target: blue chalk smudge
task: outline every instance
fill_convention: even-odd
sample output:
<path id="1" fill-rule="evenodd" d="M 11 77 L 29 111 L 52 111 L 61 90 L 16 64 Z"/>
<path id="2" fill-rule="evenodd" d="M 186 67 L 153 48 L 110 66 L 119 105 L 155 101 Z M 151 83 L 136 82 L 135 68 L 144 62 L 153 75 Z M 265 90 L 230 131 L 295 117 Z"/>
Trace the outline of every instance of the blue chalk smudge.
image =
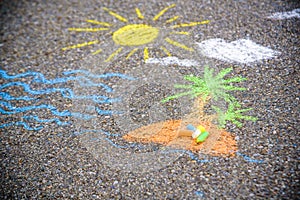
<path id="1" fill-rule="evenodd" d="M 76 136 L 84 134 L 89 132 L 98 133 L 102 133 L 106 135 L 106 136 L 117 137 L 121 137 L 121 135 L 119 134 L 112 134 L 103 130 L 99 129 L 101 130 L 95 129 L 84 129 L 79 132 L 74 132 L 73 135 Z"/>
<path id="2" fill-rule="evenodd" d="M 73 118 L 81 119 L 85 121 L 86 121 L 96 118 L 96 116 L 82 113 L 74 112 L 70 112 L 70 116 L 75 117 Z"/>
<path id="3" fill-rule="evenodd" d="M 104 110 L 101 109 L 97 107 L 95 109 L 98 114 L 101 115 L 111 115 L 109 116 L 116 114 L 122 114 L 122 112 L 118 111 Z"/>
<path id="4" fill-rule="evenodd" d="M 105 140 L 106 140 L 113 146 L 117 148 L 123 149 L 130 148 L 138 146 L 139 145 L 135 143 L 130 145 L 119 145 L 115 143 L 111 140 L 109 138 L 105 138 Z"/>
<path id="5" fill-rule="evenodd" d="M 258 163 L 259 164 L 264 163 L 264 160 L 260 160 L 252 159 L 249 157 L 245 155 L 238 152 L 237 151 L 237 155 L 243 157 L 245 161 L 254 163 Z"/>
<path id="6" fill-rule="evenodd" d="M 85 76 L 90 77 L 96 79 L 102 78 L 106 78 L 107 80 L 107 78 L 118 77 L 123 79 L 132 80 L 136 80 L 136 78 L 132 77 L 119 73 L 108 73 L 100 75 L 96 75 L 89 72 L 85 70 L 73 70 L 71 71 L 63 72 L 64 75 L 68 75 L 72 74 L 79 73 L 85 74 Z"/>
<path id="7" fill-rule="evenodd" d="M 200 191 L 195 191 L 195 195 L 199 197 L 205 197 L 205 196 L 204 192 Z"/>
<path id="8" fill-rule="evenodd" d="M 198 163 L 205 163 L 213 161 L 211 160 L 203 159 L 199 159 L 199 157 L 197 156 L 192 152 L 188 150 L 183 150 L 183 149 L 181 150 L 177 149 L 173 149 L 171 150 L 170 149 L 162 151 L 165 153 L 180 153 L 187 154 L 190 158 Z"/>

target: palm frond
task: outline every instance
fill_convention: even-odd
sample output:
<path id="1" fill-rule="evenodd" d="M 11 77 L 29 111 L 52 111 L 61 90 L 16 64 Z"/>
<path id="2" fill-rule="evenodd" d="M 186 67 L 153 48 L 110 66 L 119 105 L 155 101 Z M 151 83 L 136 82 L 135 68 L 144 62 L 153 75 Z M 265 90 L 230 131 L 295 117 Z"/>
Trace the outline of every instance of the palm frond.
<path id="1" fill-rule="evenodd" d="M 226 68 L 221 70 L 218 74 L 214 75 L 214 69 L 212 69 L 207 66 L 204 67 L 204 72 L 202 77 L 191 75 L 183 77 L 185 80 L 190 82 L 190 84 L 184 85 L 176 85 L 173 87 L 180 89 L 185 89 L 189 91 L 176 94 L 168 97 L 162 100 L 162 102 L 166 102 L 170 100 L 182 97 L 187 95 L 193 98 L 197 97 L 201 97 L 204 102 L 208 99 L 221 100 L 228 104 L 228 108 L 226 112 L 222 111 L 219 107 L 213 106 L 213 109 L 217 112 L 218 116 L 219 125 L 223 128 L 228 120 L 239 127 L 243 126 L 240 120 L 246 120 L 255 121 L 258 119 L 251 116 L 243 115 L 243 113 L 248 111 L 252 109 L 240 109 L 241 107 L 237 100 L 231 93 L 233 91 L 243 91 L 247 89 L 243 87 L 234 86 L 233 84 L 242 82 L 248 79 L 241 77 L 234 77 L 226 79 L 225 80 L 225 76 L 229 74 L 234 68 Z"/>
<path id="2" fill-rule="evenodd" d="M 228 110 L 225 112 L 224 112 L 219 108 L 215 106 L 213 106 L 213 109 L 217 112 L 219 117 L 218 119 L 220 127 L 224 128 L 226 124 L 226 121 L 229 121 L 234 124 L 238 127 L 241 127 L 242 125 L 243 124 L 239 121 L 242 120 L 256 121 L 258 119 L 252 116 L 243 115 L 243 113 L 248 111 L 252 110 L 252 108 L 244 109 L 235 109 L 241 106 L 239 104 L 231 103 L 230 105 L 229 103 Z"/>

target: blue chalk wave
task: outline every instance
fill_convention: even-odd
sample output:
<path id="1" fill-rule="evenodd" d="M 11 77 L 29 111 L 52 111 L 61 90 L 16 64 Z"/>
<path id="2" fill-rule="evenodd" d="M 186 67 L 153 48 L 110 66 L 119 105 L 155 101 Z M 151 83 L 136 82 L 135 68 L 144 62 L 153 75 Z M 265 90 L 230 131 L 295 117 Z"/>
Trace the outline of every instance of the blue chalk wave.
<path id="1" fill-rule="evenodd" d="M 75 100 L 73 99 L 82 100 L 91 100 L 96 104 L 106 104 L 121 101 L 121 98 L 110 98 L 104 95 L 76 95 L 72 88 L 64 87 L 64 84 L 68 82 L 74 82 L 78 83 L 79 87 L 98 87 L 103 89 L 107 93 L 113 92 L 113 89 L 106 84 L 101 82 L 101 80 L 105 80 L 116 77 L 126 80 L 134 80 L 134 78 L 123 74 L 117 73 L 94 74 L 86 70 L 75 70 L 67 71 L 62 73 L 63 77 L 52 79 L 47 79 L 42 73 L 36 72 L 27 72 L 14 75 L 10 75 L 4 70 L 0 70 L 0 78 L 4 83 L 0 85 L 0 114 L 7 116 L 13 116 L 20 113 L 25 115 L 21 117 L 20 121 L 14 121 L 6 123 L 0 123 L 0 128 L 5 128 L 11 126 L 21 126 L 28 130 L 39 130 L 43 128 L 43 124 L 48 123 L 54 123 L 60 126 L 68 125 L 72 122 L 66 122 L 60 118 L 70 117 L 77 118 L 84 120 L 89 120 L 96 117 L 87 113 L 73 112 L 69 110 L 59 110 L 56 106 L 49 104 L 45 104 L 39 103 L 40 99 L 40 95 L 58 94 L 65 99 Z M 48 110 L 53 116 L 48 119 L 42 119 L 37 115 L 28 114 L 28 112 L 35 111 L 40 111 L 42 110 Z M 10 92 L 6 92 L 13 87 L 23 88 L 21 89 L 27 94 L 23 96 L 13 96 Z M 94 110 L 100 115 L 110 115 L 118 113 L 118 111 L 104 110 L 95 107 Z M 34 90 L 31 84 L 36 84 L 36 83 L 46 89 Z M 25 101 L 30 105 L 24 106 L 15 106 L 21 104 L 20 101 Z M 32 127 L 36 122 L 37 126 Z"/>

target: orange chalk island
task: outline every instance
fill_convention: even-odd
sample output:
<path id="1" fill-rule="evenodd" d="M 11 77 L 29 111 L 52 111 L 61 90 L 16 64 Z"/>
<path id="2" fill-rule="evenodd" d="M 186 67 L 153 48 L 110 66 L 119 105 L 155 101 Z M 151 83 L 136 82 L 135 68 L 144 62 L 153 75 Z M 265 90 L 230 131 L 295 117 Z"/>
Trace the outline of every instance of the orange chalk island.
<path id="1" fill-rule="evenodd" d="M 186 119 L 182 120 L 169 120 L 155 123 L 145 126 L 139 128 L 134 130 L 123 136 L 126 141 L 145 143 L 155 143 L 160 144 L 178 149 L 190 150 L 194 152 L 199 152 L 210 155 L 215 156 L 231 157 L 234 156 L 237 150 L 237 144 L 233 135 L 223 129 L 220 129 L 215 125 L 211 123 L 211 117 L 203 117 L 204 112 L 197 110 L 200 112 L 190 114 Z M 209 132 L 209 136 L 207 138 L 204 142 L 197 143 L 192 137 L 193 132 L 186 129 L 187 124 L 193 124 L 196 126 L 200 125 L 204 127 L 207 132 Z M 198 121 L 201 116 L 202 120 Z"/>

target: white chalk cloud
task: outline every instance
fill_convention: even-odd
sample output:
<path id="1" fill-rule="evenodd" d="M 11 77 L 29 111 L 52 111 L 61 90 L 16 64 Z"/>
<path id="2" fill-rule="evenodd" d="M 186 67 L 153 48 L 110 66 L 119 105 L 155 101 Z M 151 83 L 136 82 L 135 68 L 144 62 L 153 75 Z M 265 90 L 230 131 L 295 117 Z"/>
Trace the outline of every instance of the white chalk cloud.
<path id="1" fill-rule="evenodd" d="M 198 52 L 204 56 L 224 61 L 231 63 L 240 63 L 245 64 L 255 62 L 260 60 L 269 59 L 280 55 L 280 52 L 271 49 L 258 44 L 248 39 L 240 39 L 235 41 L 229 42 L 219 38 L 214 38 L 216 39 L 211 39 L 203 41 L 199 43 L 195 43 L 198 45 Z M 177 57 L 171 56 L 173 57 L 157 58 L 149 58 L 145 63 L 154 64 L 158 64 L 166 66 L 174 64 L 181 66 L 187 67 L 196 66 L 200 64 L 195 60 L 189 59 L 180 59 Z"/>
<path id="2" fill-rule="evenodd" d="M 300 18 L 300 8 L 296 9 L 295 9 L 291 11 L 283 12 L 278 12 L 274 13 L 267 17 L 267 18 L 271 19 L 280 20 L 292 18 Z"/>
<path id="3" fill-rule="evenodd" d="M 156 64 L 165 65 L 165 66 L 169 65 L 176 64 L 180 66 L 190 67 L 193 66 L 197 66 L 198 64 L 198 62 L 194 60 L 185 59 L 181 59 L 171 56 L 173 57 L 157 58 L 150 58 L 145 62 L 147 63 Z"/>
<path id="4" fill-rule="evenodd" d="M 234 62 L 243 63 L 249 63 L 265 59 L 269 59 L 274 57 L 280 54 L 280 52 L 271 49 L 260 45 L 248 39 L 241 39 L 234 41 L 230 42 L 226 42 L 225 40 L 218 38 L 214 39 L 211 39 L 198 43 L 198 48 L 199 52 L 205 56 L 221 60 L 232 63 Z"/>

